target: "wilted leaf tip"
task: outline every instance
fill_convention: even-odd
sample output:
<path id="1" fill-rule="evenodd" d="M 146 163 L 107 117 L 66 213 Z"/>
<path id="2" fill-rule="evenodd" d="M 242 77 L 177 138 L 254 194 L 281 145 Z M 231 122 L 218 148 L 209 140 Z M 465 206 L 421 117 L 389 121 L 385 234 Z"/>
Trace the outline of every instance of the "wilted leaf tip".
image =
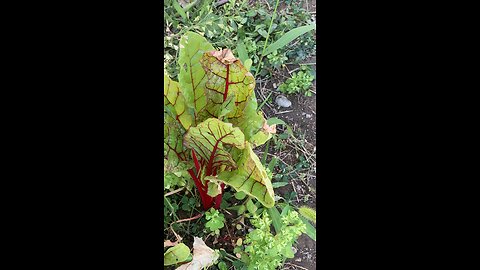
<path id="1" fill-rule="evenodd" d="M 222 49 L 224 50 L 216 51 L 211 51 L 210 54 L 215 57 L 221 62 L 226 65 L 234 63 L 237 60 L 230 49 Z"/>
<path id="2" fill-rule="evenodd" d="M 267 121 L 265 121 L 263 126 L 263 130 L 268 133 L 273 134 L 277 133 L 276 132 L 276 125 L 274 124 L 271 126 L 270 127 L 267 123 Z"/>

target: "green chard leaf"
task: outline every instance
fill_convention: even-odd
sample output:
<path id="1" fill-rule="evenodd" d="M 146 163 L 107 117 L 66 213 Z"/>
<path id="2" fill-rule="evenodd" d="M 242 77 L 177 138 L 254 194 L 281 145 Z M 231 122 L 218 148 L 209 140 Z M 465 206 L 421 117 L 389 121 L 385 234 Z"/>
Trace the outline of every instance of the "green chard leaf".
<path id="1" fill-rule="evenodd" d="M 193 107 L 195 116 L 204 109 L 206 105 L 205 84 L 207 78 L 200 62 L 200 60 L 203 56 L 205 52 L 213 51 L 214 47 L 203 37 L 198 34 L 192 32 L 188 32 L 180 39 L 180 48 L 178 61 L 180 68 L 179 79 L 179 83 L 186 101 L 188 107 Z"/>
<path id="2" fill-rule="evenodd" d="M 191 126 L 193 122 L 193 118 L 192 111 L 187 108 L 184 96 L 183 95 L 180 90 L 179 84 L 168 77 L 168 75 L 164 74 L 164 105 L 168 107 L 172 107 L 175 109 L 170 111 L 175 114 L 175 117 L 186 130 Z"/>
<path id="3" fill-rule="evenodd" d="M 261 145 L 271 138 L 271 134 L 261 129 L 266 126 L 266 121 L 261 112 L 257 112 L 258 105 L 254 90 L 255 84 L 255 80 L 252 74 L 245 68 L 240 60 L 234 57 L 233 53 L 227 49 L 219 51 L 206 52 L 200 60 L 207 76 L 207 80 L 205 83 L 205 93 L 207 97 L 205 115 L 202 117 L 214 117 L 219 118 L 226 116 L 227 120 L 240 128 L 245 135 L 247 141 L 251 142 L 256 146 Z"/>
<path id="4" fill-rule="evenodd" d="M 250 96 L 252 95 L 255 84 L 254 76 L 242 65 L 240 60 L 235 58 L 230 49 L 226 49 L 219 51 L 213 51 L 205 53 L 201 60 L 201 64 L 207 76 L 207 80 L 205 84 L 207 103 L 206 111 L 210 117 L 218 117 L 220 108 L 230 95 L 235 96 L 233 109 L 227 114 L 227 118 L 237 118 L 242 115 Z"/>
<path id="5" fill-rule="evenodd" d="M 218 179 L 233 187 L 238 191 L 241 191 L 254 197 L 266 207 L 269 208 L 273 207 L 274 203 L 274 194 L 272 185 L 265 169 L 261 163 L 257 155 L 252 150 L 250 143 L 246 142 L 246 147 L 242 152 L 238 162 L 237 161 L 238 169 L 230 172 L 226 171 L 219 174 Z"/>

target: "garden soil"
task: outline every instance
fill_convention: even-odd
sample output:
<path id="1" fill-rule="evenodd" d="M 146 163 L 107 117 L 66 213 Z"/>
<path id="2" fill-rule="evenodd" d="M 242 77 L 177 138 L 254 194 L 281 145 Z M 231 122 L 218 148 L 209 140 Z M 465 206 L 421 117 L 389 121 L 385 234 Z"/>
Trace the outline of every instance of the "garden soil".
<path id="1" fill-rule="evenodd" d="M 308 97 L 300 94 L 301 95 L 286 96 L 292 103 L 290 107 L 279 110 L 272 110 L 270 106 L 263 109 L 267 117 L 276 117 L 284 121 L 291 126 L 295 134 L 304 134 L 306 149 L 316 154 L 316 107 L 317 95 L 316 80 L 314 80 L 312 90 L 312 96 Z M 304 234 L 298 240 L 296 247 L 296 253 L 293 259 L 288 260 L 283 269 L 305 269 L 312 270 L 316 269 L 316 242 Z M 309 178 L 307 182 L 295 182 L 295 188 L 290 184 L 275 190 L 282 196 L 294 191 L 303 197 L 310 195 L 308 201 L 297 201 L 296 205 L 301 206 L 306 205 L 316 209 L 316 173 L 313 177 Z M 304 7 L 311 11 L 316 11 L 316 5 L 315 1 L 309 0 L 304 2 Z M 267 86 L 273 90 L 280 84 L 274 78 L 270 82 L 266 82 Z M 298 161 L 293 158 L 288 158 L 284 161 L 290 165 L 295 165 Z M 306 60 L 303 63 L 316 63 L 316 55 Z M 299 67 L 294 65 L 289 65 L 287 69 L 291 70 Z M 280 77 L 289 76 L 288 71 L 282 71 L 284 74 Z M 310 66 L 316 71 L 316 64 Z M 272 155 L 278 155 L 273 151 Z M 281 93 L 273 92 L 277 95 Z M 274 149 L 270 148 L 270 152 Z M 286 150 L 288 152 L 288 145 Z"/>

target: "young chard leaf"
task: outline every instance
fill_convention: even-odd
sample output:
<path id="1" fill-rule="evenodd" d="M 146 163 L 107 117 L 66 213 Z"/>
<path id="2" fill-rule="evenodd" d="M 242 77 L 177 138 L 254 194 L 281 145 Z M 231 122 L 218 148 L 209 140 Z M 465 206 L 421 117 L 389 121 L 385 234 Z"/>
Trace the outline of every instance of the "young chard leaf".
<path id="1" fill-rule="evenodd" d="M 250 143 L 246 142 L 246 147 L 242 152 L 238 162 L 238 169 L 230 172 L 226 171 L 219 174 L 218 179 L 233 187 L 238 191 L 241 191 L 254 197 L 266 207 L 269 208 L 273 207 L 274 203 L 274 194 L 271 182 L 267 175 L 266 171 L 262 165 L 257 155 L 252 150 Z"/>

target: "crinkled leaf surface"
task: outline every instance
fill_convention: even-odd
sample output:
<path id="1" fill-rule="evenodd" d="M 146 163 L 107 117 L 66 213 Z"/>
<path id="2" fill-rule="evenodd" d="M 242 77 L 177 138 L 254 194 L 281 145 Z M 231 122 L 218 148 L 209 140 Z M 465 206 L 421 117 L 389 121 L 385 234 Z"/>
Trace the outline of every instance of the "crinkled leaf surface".
<path id="1" fill-rule="evenodd" d="M 252 150 L 250 143 L 247 142 L 245 148 L 242 152 L 237 163 L 238 169 L 230 172 L 226 171 L 219 174 L 218 179 L 233 187 L 238 191 L 242 191 L 254 197 L 263 204 L 267 208 L 273 207 L 274 203 L 274 194 L 272 185 L 267 173 L 256 154 Z"/>
<path id="2" fill-rule="evenodd" d="M 232 124 L 223 122 L 215 118 L 209 118 L 195 127 L 191 127 L 184 137 L 184 145 L 195 150 L 196 153 L 214 167 L 218 167 L 224 165 L 226 169 L 235 169 L 237 166 L 231 155 L 225 147 L 227 146 L 233 146 L 239 149 L 243 149 L 245 144 L 244 136 L 240 129 L 232 126 Z M 212 168 L 207 168 L 207 176 L 211 172 Z"/>
<path id="3" fill-rule="evenodd" d="M 182 126 L 170 113 L 166 112 L 164 115 L 164 157 L 169 160 L 173 160 L 177 159 L 182 160 L 186 160 L 186 150 L 183 145 L 182 139 L 185 132 Z"/>
<path id="4" fill-rule="evenodd" d="M 247 141 L 252 142 L 252 137 L 260 131 L 264 124 L 266 120 L 263 116 L 262 112 L 256 112 L 258 106 L 255 94 L 253 93 L 249 98 L 249 100 L 246 106 L 242 115 L 237 118 L 233 118 L 228 120 L 235 126 L 240 128 L 244 134 Z"/>
<path id="5" fill-rule="evenodd" d="M 190 250 L 184 243 L 180 243 L 168 249 L 164 254 L 164 266 L 173 265 L 182 262 L 186 261 L 190 254 Z"/>
<path id="6" fill-rule="evenodd" d="M 253 142 L 250 138 L 257 134 L 260 136 L 263 134 L 258 134 L 265 122 L 265 120 L 261 112 L 257 112 L 258 106 L 254 90 L 255 84 L 255 80 L 252 74 L 243 65 L 240 60 L 235 58 L 230 50 L 226 49 L 219 51 L 213 51 L 205 53 L 201 60 L 202 65 L 205 71 L 207 78 L 205 85 L 207 100 L 207 104 L 205 114 L 209 117 L 221 118 L 226 115 L 227 120 L 240 128 L 248 141 Z M 255 145 L 263 144 L 266 140 L 264 138 L 260 139 L 256 137 Z"/>
<path id="7" fill-rule="evenodd" d="M 166 107 L 173 107 L 173 111 L 171 108 L 170 109 L 171 116 L 178 120 L 186 131 L 192 124 L 194 119 L 193 114 L 193 110 L 189 109 L 186 105 L 185 98 L 180 90 L 180 87 L 178 83 L 170 79 L 168 75 L 164 74 L 164 104 Z"/>
<path id="8" fill-rule="evenodd" d="M 225 49 L 220 51 L 212 51 L 205 53 L 201 60 L 201 64 L 206 73 L 207 79 L 205 85 L 207 100 L 207 105 L 206 110 L 211 117 L 218 117 L 219 111 L 221 106 L 231 94 L 235 96 L 233 110 L 227 114 L 227 118 L 237 118 L 241 116 L 253 91 L 255 85 L 255 81 L 253 76 L 243 65 L 240 60 L 235 58 L 230 49 Z"/>

